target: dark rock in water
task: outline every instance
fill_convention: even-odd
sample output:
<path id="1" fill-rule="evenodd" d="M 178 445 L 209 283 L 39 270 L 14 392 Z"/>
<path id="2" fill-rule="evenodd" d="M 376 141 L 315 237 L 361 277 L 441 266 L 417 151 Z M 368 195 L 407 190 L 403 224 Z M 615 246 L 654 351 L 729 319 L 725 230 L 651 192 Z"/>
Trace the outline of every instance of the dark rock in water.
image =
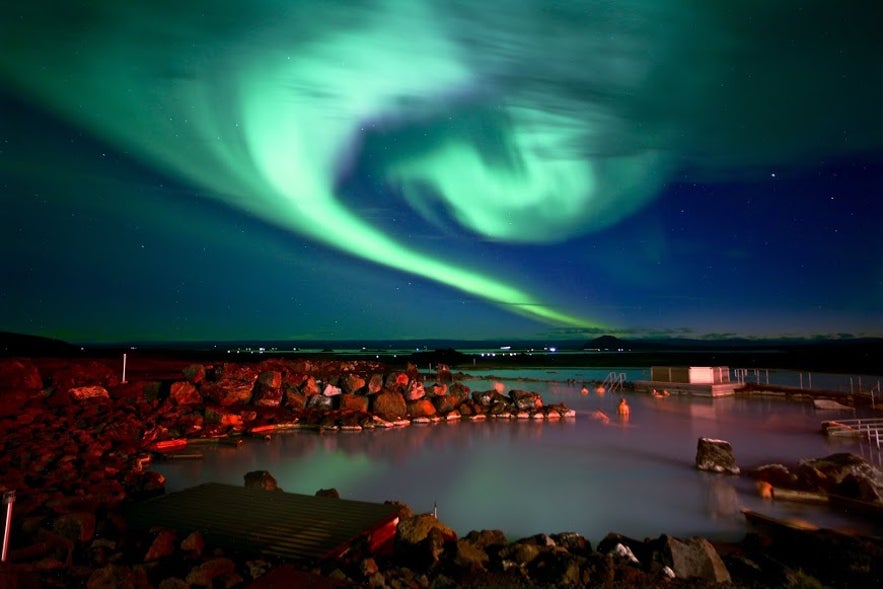
<path id="1" fill-rule="evenodd" d="M 836 492 L 837 486 L 841 484 L 847 476 L 851 475 L 873 481 L 879 478 L 878 470 L 862 457 L 851 453 L 836 453 L 823 458 L 802 460 L 795 471 L 801 485 L 811 489 L 821 490 L 827 492 Z"/>
<path id="2" fill-rule="evenodd" d="M 276 480 L 268 471 L 262 470 L 250 471 L 244 475 L 244 485 L 246 488 L 257 489 L 268 491 L 281 491 Z"/>
<path id="3" fill-rule="evenodd" d="M 875 480 L 862 474 L 853 474 L 851 473 L 846 475 L 840 483 L 835 486 L 834 491 L 838 495 L 867 502 L 877 503 L 881 503 L 881 497 Z"/>
<path id="4" fill-rule="evenodd" d="M 752 477 L 758 480 L 767 482 L 776 487 L 782 487 L 789 488 L 797 485 L 797 477 L 785 466 L 781 464 L 770 464 L 759 467 L 751 472 Z"/>
<path id="5" fill-rule="evenodd" d="M 736 464 L 732 447 L 729 442 L 707 438 L 699 438 L 697 446 L 697 450 L 695 462 L 697 468 L 701 470 L 721 473 L 740 474 L 740 469 Z"/>
<path id="6" fill-rule="evenodd" d="M 519 390 L 513 390 L 509 392 L 509 396 L 519 411 L 529 411 L 541 408 L 543 404 L 541 396 L 535 392 Z"/>
<path id="7" fill-rule="evenodd" d="M 340 495 L 336 488 L 329 488 L 327 489 L 320 489 L 316 491 L 315 496 L 319 497 L 323 497 L 339 499 Z"/>

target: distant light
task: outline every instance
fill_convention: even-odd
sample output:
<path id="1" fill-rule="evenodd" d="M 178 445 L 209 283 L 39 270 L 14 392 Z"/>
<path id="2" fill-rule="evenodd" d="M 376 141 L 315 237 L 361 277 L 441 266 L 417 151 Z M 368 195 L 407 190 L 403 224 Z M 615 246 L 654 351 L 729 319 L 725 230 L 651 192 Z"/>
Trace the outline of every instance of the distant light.
<path id="1" fill-rule="evenodd" d="M 549 350 L 549 351 L 554 353 L 555 352 L 558 350 L 554 347 L 550 347 Z"/>

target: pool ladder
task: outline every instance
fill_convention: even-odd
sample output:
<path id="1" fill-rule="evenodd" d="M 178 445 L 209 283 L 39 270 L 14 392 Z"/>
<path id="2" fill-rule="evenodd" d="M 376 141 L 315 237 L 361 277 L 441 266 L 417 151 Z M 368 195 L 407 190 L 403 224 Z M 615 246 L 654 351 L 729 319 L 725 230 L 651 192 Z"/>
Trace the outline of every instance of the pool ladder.
<path id="1" fill-rule="evenodd" d="M 621 391 L 623 390 L 626 377 L 625 373 L 610 372 L 601 385 L 605 391 L 614 392 Z"/>

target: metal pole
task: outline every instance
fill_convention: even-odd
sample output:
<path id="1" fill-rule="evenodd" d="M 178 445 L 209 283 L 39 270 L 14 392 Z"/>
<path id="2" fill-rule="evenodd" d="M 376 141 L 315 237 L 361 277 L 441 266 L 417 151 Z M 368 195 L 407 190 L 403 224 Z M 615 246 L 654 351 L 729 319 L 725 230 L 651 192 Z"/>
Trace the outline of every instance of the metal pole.
<path id="1" fill-rule="evenodd" d="M 15 490 L 3 492 L 3 503 L 7 506 L 5 526 L 3 538 L 2 551 L 2 556 L 0 556 L 0 562 L 6 562 L 7 558 L 9 539 L 11 527 L 12 513 L 13 506 L 15 499 Z"/>
<path id="2" fill-rule="evenodd" d="M 126 370 L 127 354 L 123 352 L 122 373 L 122 378 L 121 382 L 122 384 L 126 384 Z"/>

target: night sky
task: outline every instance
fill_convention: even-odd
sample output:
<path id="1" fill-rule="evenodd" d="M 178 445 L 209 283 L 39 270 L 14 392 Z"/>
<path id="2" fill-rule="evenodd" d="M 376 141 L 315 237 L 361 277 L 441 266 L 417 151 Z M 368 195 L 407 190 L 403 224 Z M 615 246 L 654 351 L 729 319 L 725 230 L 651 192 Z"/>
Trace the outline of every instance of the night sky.
<path id="1" fill-rule="evenodd" d="M 0 330 L 89 342 L 360 339 L 594 338 L 598 335 L 694 337 L 883 336 L 883 3 L 876 0 L 845 2 L 635 0 L 583 1 L 288 1 L 18 2 L 0 0 Z"/>

